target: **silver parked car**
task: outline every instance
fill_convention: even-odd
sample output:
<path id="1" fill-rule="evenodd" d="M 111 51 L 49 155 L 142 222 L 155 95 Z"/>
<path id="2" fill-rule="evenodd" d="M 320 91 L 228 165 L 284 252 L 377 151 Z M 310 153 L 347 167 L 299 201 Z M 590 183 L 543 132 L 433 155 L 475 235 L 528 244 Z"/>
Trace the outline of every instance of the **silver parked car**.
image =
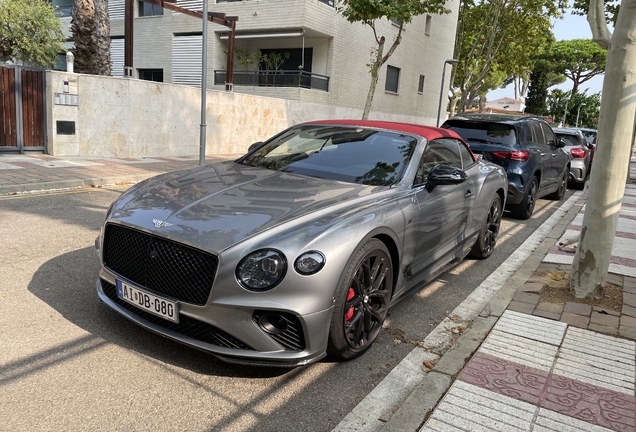
<path id="1" fill-rule="evenodd" d="M 572 186 L 577 189 L 583 189 L 589 174 L 591 159 L 591 155 L 587 145 L 586 139 L 581 131 L 573 128 L 553 128 L 557 139 L 565 141 L 565 146 L 562 150 L 570 155 L 571 159 L 570 166 L 570 175 L 568 185 Z"/>
<path id="2" fill-rule="evenodd" d="M 112 204 L 95 245 L 102 265 L 97 283 L 98 297 L 111 308 L 145 328 L 231 362 L 291 366 L 313 363 L 328 354 L 340 360 L 355 358 L 367 350 L 378 336 L 390 305 L 438 275 L 447 264 L 470 253 L 477 258 L 488 258 L 496 244 L 508 183 L 502 167 L 478 160 L 455 132 L 431 127 L 376 121 L 332 120 L 306 123 L 289 128 L 265 142 L 252 145 L 246 155 L 236 160 L 161 175 L 133 186 Z"/>

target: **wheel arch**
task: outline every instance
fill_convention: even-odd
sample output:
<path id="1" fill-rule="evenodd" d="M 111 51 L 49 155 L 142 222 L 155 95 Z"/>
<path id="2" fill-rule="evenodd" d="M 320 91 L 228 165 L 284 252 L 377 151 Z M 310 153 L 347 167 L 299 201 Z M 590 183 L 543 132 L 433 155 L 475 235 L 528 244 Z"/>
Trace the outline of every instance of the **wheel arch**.
<path id="1" fill-rule="evenodd" d="M 499 188 L 496 192 L 500 199 L 502 204 L 502 208 L 504 208 L 506 204 L 506 192 L 503 188 Z"/>
<path id="2" fill-rule="evenodd" d="M 383 242 L 389 251 L 391 257 L 393 274 L 392 289 L 392 296 L 395 291 L 399 274 L 399 266 L 400 258 L 399 251 L 397 245 L 392 237 L 387 234 L 383 233 L 379 233 L 373 237 Z"/>

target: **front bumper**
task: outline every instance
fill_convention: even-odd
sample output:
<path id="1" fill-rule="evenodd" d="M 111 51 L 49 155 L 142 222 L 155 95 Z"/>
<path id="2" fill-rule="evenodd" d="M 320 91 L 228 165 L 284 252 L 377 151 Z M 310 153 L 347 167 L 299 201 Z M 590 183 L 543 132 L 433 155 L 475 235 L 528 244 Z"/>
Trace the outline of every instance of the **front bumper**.
<path id="1" fill-rule="evenodd" d="M 117 297 L 114 280 L 110 281 L 109 273 L 103 271 L 96 283 L 97 292 L 101 301 L 125 317 L 147 329 L 170 339 L 207 352 L 226 362 L 243 364 L 280 367 L 293 367 L 305 365 L 318 361 L 326 355 L 328 332 L 333 308 L 303 316 L 297 316 L 287 311 L 255 309 L 236 305 L 213 305 L 195 306 L 184 303 L 180 314 L 180 323 L 176 324 L 141 310 Z M 269 334 L 259 325 L 258 317 L 264 313 L 276 313 L 288 320 L 290 324 L 282 334 Z"/>

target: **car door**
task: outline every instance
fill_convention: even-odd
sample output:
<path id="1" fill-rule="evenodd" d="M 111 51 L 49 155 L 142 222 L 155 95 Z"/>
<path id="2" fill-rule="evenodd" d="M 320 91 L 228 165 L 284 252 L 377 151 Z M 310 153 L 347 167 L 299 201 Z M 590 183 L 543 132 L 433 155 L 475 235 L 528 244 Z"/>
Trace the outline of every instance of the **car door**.
<path id="1" fill-rule="evenodd" d="M 555 184 L 558 186 L 562 177 L 563 173 L 567 166 L 570 157 L 561 148 L 557 146 L 557 138 L 552 129 L 548 124 L 541 122 L 540 124 L 546 138 L 546 143 L 550 149 L 552 157 L 551 165 L 555 178 Z"/>
<path id="2" fill-rule="evenodd" d="M 457 141 L 453 139 L 439 139 L 428 142 L 420 161 L 414 187 L 416 188 L 415 194 L 419 208 L 419 219 L 417 235 L 417 248 L 411 270 L 414 276 L 422 272 L 431 272 L 448 262 L 463 239 L 467 220 L 467 207 L 466 200 L 471 198 L 473 193 L 470 181 L 465 181 L 460 184 L 450 185 L 438 185 L 429 192 L 425 189 L 427 175 L 433 167 L 439 164 L 447 164 L 461 168 L 462 162 Z"/>
<path id="3" fill-rule="evenodd" d="M 544 195 L 546 190 L 553 190 L 556 184 L 556 179 L 557 175 L 553 165 L 553 151 L 547 144 L 545 134 L 540 122 L 538 121 L 534 121 L 530 124 L 531 138 L 532 142 L 530 145 L 532 154 L 534 153 L 540 166 L 541 176 L 539 183 L 539 196 Z"/>

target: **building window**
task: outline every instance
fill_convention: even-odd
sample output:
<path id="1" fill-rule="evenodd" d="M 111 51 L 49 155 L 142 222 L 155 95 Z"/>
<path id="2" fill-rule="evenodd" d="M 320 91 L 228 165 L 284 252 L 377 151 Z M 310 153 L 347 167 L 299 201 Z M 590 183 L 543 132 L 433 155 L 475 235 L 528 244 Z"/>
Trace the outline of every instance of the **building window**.
<path id="1" fill-rule="evenodd" d="M 403 19 L 402 19 L 395 18 L 391 20 L 392 23 L 399 27 L 400 26 L 403 24 Z"/>
<path id="2" fill-rule="evenodd" d="M 163 69 L 138 69 L 139 79 L 158 82 L 163 82 Z"/>
<path id="3" fill-rule="evenodd" d="M 72 16 L 72 10 L 74 2 L 73 0 L 58 0 L 56 1 L 52 1 L 51 3 L 55 9 L 55 13 L 59 18 L 68 17 Z"/>
<path id="4" fill-rule="evenodd" d="M 387 70 L 385 87 L 385 91 L 394 93 L 398 93 L 399 80 L 400 70 L 399 68 L 387 65 Z"/>
<path id="5" fill-rule="evenodd" d="M 431 30 L 432 15 L 428 15 L 426 16 L 425 31 L 425 35 L 430 36 Z"/>
<path id="6" fill-rule="evenodd" d="M 139 1 L 139 17 L 158 16 L 163 15 L 163 8 L 159 6 L 149 3 L 143 1 Z"/>
<path id="7" fill-rule="evenodd" d="M 421 75 L 419 76 L 418 93 L 421 94 L 423 93 L 425 79 L 425 75 Z"/>

